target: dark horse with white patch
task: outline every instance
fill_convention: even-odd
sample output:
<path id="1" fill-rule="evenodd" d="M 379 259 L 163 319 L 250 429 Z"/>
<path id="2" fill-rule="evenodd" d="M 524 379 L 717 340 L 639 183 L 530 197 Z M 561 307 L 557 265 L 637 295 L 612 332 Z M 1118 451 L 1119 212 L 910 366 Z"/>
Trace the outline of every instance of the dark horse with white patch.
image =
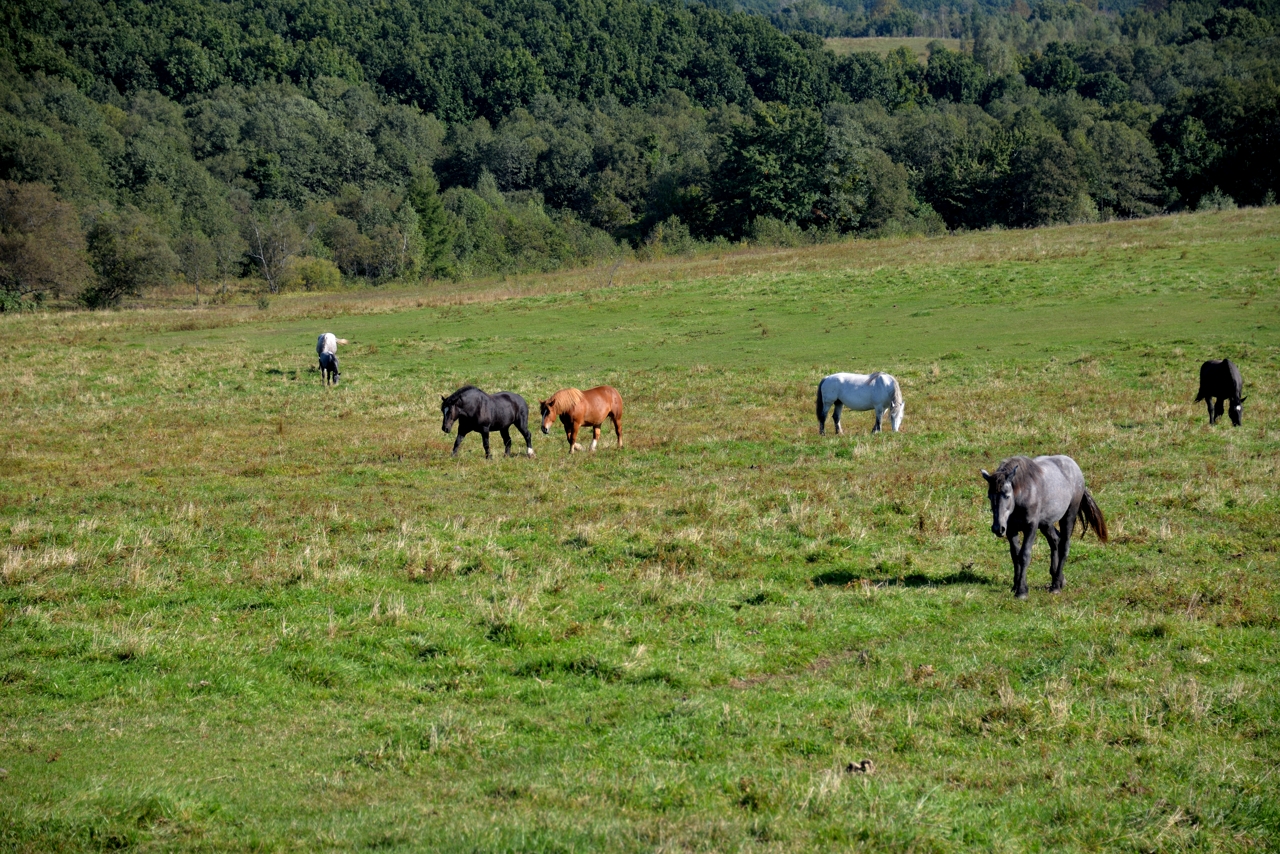
<path id="1" fill-rule="evenodd" d="M 991 530 L 997 537 L 1007 537 L 1014 568 L 1013 593 L 1020 599 L 1027 597 L 1026 575 L 1037 530 L 1043 533 L 1050 546 L 1051 593 L 1063 589 L 1065 567 L 1071 538 L 1077 518 L 1081 518 L 1086 532 L 1091 526 L 1104 544 L 1108 539 L 1107 527 L 1101 511 L 1085 486 L 1083 474 L 1074 460 L 1064 454 L 1031 458 L 1018 456 L 1004 460 L 993 474 L 981 472 L 988 485 L 988 493 L 993 519 Z M 1023 537 L 1020 543 L 1016 539 L 1019 534 Z"/>
<path id="2" fill-rule="evenodd" d="M 532 436 L 528 428 L 528 405 L 522 396 L 511 392 L 500 392 L 491 396 L 476 387 L 468 385 L 459 389 L 447 397 L 442 396 L 441 410 L 443 415 L 442 431 L 449 434 L 456 420 L 458 427 L 458 434 L 453 446 L 452 454 L 456 456 L 464 436 L 471 432 L 480 432 L 486 457 L 491 457 L 489 441 L 490 432 L 497 429 L 504 442 L 506 456 L 511 456 L 512 442 L 509 431 L 513 425 L 525 439 L 528 456 L 533 457 Z"/>
<path id="3" fill-rule="evenodd" d="M 1205 401 L 1208 411 L 1211 426 L 1223 415 L 1224 401 L 1229 401 L 1228 414 L 1234 426 L 1240 426 L 1242 422 L 1242 405 L 1246 397 L 1243 393 L 1243 385 L 1241 376 L 1237 366 L 1228 359 L 1204 361 L 1200 369 L 1200 383 L 1196 401 Z"/>
<path id="4" fill-rule="evenodd" d="M 339 381 L 340 376 L 338 360 L 335 354 L 327 353 L 322 353 L 319 357 L 319 365 L 322 376 L 322 381 L 324 385 L 337 385 Z"/>

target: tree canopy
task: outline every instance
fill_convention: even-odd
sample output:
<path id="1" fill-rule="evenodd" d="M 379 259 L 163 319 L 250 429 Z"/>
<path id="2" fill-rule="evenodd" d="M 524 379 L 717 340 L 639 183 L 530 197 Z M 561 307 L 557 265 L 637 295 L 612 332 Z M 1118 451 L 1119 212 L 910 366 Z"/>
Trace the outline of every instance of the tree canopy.
<path id="1" fill-rule="evenodd" d="M 1029 225 L 1143 215 L 1211 203 L 1270 204 L 1280 184 L 1275 153 L 1280 133 L 1280 3 L 1258 0 L 1082 4 L 1056 1 L 946 5 L 936 2 L 683 2 L 679 0 L 260 0 L 14 1 L 0 10 L 0 175 L 9 193 L 42 200 L 55 241 L 32 240 L 35 226 L 5 225 L 0 286 L 8 306 L 42 293 L 71 294 L 105 305 L 163 280 L 256 277 L 267 290 L 342 276 L 370 281 L 547 269 L 649 248 L 788 234 L 823 236 Z M 820 36 L 889 34 L 959 39 L 932 43 L 923 59 L 907 48 L 835 56 Z"/>

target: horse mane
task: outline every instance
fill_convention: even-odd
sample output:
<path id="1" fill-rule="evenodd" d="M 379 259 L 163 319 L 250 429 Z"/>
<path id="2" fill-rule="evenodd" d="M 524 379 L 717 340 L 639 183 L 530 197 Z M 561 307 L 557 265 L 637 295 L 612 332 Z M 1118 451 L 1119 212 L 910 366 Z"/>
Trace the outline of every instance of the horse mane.
<path id="1" fill-rule="evenodd" d="M 576 388 L 565 388 L 554 393 L 549 400 L 550 406 L 560 412 L 569 412 L 584 402 L 585 398 L 583 392 Z"/>
<path id="2" fill-rule="evenodd" d="M 1004 460 L 995 473 L 996 477 L 1011 483 L 1014 489 L 1018 490 L 1023 487 L 1029 485 L 1032 476 L 1031 472 L 1035 464 L 1033 460 L 1024 456 L 1016 456 Z M 1010 478 L 1010 473 L 1016 466 L 1016 471 Z"/>
<path id="3" fill-rule="evenodd" d="M 467 392 L 471 390 L 481 391 L 476 386 L 468 384 L 458 389 L 447 397 L 444 402 L 446 404 L 450 404 L 454 403 L 459 399 Z"/>

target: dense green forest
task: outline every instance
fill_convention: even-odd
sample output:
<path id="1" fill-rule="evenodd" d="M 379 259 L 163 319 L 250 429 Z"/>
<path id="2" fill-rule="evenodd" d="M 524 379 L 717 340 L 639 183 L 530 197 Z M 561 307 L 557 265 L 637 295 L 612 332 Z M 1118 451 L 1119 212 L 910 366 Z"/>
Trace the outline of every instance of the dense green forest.
<path id="1" fill-rule="evenodd" d="M 1273 203 L 1280 184 L 1280 5 L 1273 0 L 1084 4 L 1054 0 L 944 5 L 928 2 L 699 3 L 663 0 L 12 0 L 0 10 L 0 305 L 11 309 L 52 297 L 100 307 L 180 277 L 199 288 L 247 278 L 265 290 L 549 269 L 625 255 L 681 252 L 715 241 L 784 242 L 1131 217 L 1187 208 Z M 959 52 L 934 44 L 925 63 L 909 53 L 832 55 L 820 36 L 887 34 L 961 38 Z"/>

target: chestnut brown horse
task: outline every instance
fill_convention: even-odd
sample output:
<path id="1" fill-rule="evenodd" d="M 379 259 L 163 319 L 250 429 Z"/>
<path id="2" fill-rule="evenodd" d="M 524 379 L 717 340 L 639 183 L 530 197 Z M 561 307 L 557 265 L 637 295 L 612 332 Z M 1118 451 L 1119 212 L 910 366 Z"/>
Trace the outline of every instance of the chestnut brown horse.
<path id="1" fill-rule="evenodd" d="M 590 450 L 595 451 L 601 435 L 601 426 L 606 419 L 611 420 L 615 429 L 619 449 L 622 445 L 621 427 L 623 404 L 619 392 L 611 386 L 599 386 L 583 392 L 575 388 L 562 389 L 540 403 L 542 419 L 542 432 L 547 435 L 555 419 L 559 418 L 564 426 L 571 452 L 584 450 L 577 440 L 579 431 L 584 424 L 594 428 Z"/>

